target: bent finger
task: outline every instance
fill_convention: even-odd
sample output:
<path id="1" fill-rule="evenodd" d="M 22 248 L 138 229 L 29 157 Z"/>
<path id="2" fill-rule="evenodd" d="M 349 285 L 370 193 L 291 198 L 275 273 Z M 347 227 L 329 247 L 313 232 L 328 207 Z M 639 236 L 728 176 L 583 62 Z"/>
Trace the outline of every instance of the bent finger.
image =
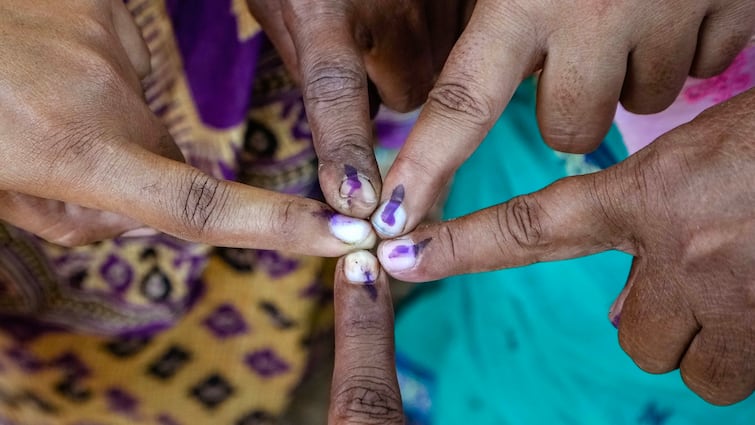
<path id="1" fill-rule="evenodd" d="M 131 230 L 139 228 L 141 224 L 134 220 L 118 214 L 94 210 L 56 201 L 29 196 L 13 192 L 0 191 L 0 220 L 27 231 L 49 242 L 68 247 L 79 246 L 111 238 Z"/>
<path id="2" fill-rule="evenodd" d="M 740 322 L 726 326 L 709 327 L 704 326 L 691 343 L 681 363 L 681 375 L 686 385 L 697 394 L 708 402 L 719 405 L 729 405 L 745 399 L 755 392 L 755 348 L 752 343 L 755 339 L 755 333 L 752 328 L 742 327 Z M 735 335 L 741 331 L 744 335 Z"/>
<path id="3" fill-rule="evenodd" d="M 369 253 L 362 251 L 340 259 L 336 269 L 335 282 L 335 329 L 336 349 L 329 419 L 329 425 L 364 424 L 404 424 L 404 419 L 395 366 L 393 326 L 393 308 L 387 276 L 378 269 L 377 262 Z M 369 263 L 368 267 L 375 277 L 371 282 L 352 283 L 348 276 L 354 266 L 364 266 L 365 257 Z"/>
<path id="4" fill-rule="evenodd" d="M 640 368 L 650 373 L 665 373 L 678 368 L 682 358 L 700 328 L 694 314 L 685 302 L 685 298 L 676 289 L 684 283 L 676 282 L 674 274 L 641 260 L 633 263 L 631 290 L 624 301 L 619 326 L 619 342 L 622 348 Z"/>

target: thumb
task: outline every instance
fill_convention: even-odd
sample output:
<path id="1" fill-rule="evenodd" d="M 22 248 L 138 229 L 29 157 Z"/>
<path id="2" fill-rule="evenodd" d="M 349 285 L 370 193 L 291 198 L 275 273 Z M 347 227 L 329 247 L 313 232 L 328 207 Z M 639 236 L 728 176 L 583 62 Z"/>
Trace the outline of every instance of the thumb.
<path id="1" fill-rule="evenodd" d="M 429 281 L 452 275 L 528 265 L 533 263 L 578 257 L 611 249 L 619 249 L 632 253 L 627 223 L 627 213 L 634 202 L 634 196 L 620 191 L 622 181 L 616 178 L 617 168 L 593 174 L 563 179 L 538 192 L 513 198 L 509 201 L 452 221 L 422 227 L 402 238 L 383 242 L 379 247 L 378 256 L 385 270 L 396 278 L 407 281 Z"/>

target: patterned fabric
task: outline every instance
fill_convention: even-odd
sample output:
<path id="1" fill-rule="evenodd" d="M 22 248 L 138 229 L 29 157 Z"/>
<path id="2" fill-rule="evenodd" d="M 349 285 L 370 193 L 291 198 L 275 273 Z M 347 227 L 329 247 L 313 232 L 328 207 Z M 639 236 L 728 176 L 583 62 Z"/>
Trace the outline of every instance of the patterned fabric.
<path id="1" fill-rule="evenodd" d="M 707 108 L 727 100 L 755 86 L 755 38 L 749 47 L 739 54 L 727 70 L 718 76 L 704 80 L 689 78 L 685 84 L 679 97 L 670 107 L 661 113 L 649 115 L 640 115 L 631 113 L 619 106 L 615 121 L 621 131 L 628 149 L 632 153 L 647 145 L 662 135 L 678 126 L 690 121 Z"/>
<path id="2" fill-rule="evenodd" d="M 0 223 L 0 362 L 0 423 L 26 425 L 194 424 L 245 425 L 270 423 L 285 407 L 290 393 L 300 380 L 307 366 L 308 343 L 330 324 L 328 278 L 333 273 L 321 259 L 266 251 L 223 249 L 185 242 L 164 235 L 118 239 L 76 249 L 67 249 L 45 243 L 20 230 Z M 301 99 L 270 45 L 247 10 L 245 0 L 131 0 L 127 3 L 151 50 L 153 74 L 145 81 L 146 96 L 152 109 L 162 119 L 191 164 L 215 176 L 291 194 L 318 197 L 316 161 Z"/>

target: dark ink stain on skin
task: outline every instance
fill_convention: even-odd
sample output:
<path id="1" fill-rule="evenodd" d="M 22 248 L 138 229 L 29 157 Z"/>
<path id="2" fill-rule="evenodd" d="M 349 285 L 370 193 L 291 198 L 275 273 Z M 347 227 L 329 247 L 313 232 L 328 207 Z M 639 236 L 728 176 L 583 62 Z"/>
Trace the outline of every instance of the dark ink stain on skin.
<path id="1" fill-rule="evenodd" d="M 350 198 L 354 192 L 362 188 L 362 184 L 359 179 L 357 169 L 347 164 L 344 166 L 345 170 L 346 180 L 349 186 L 349 190 L 348 195 Z"/>
<path id="2" fill-rule="evenodd" d="M 618 314 L 611 319 L 611 323 L 617 330 L 619 327 L 621 316 L 621 314 Z"/>
<path id="3" fill-rule="evenodd" d="M 378 293 L 376 285 L 372 282 L 369 282 L 364 285 L 365 289 L 369 295 L 371 300 L 373 301 L 377 301 Z"/>
<path id="4" fill-rule="evenodd" d="M 324 208 L 319 211 L 314 212 L 311 214 L 315 217 L 324 219 L 329 220 L 331 220 L 336 214 L 334 211 L 329 209 Z"/>
<path id="5" fill-rule="evenodd" d="M 381 215 L 382 221 L 390 226 L 394 226 L 396 221 L 395 216 L 396 211 L 403 201 L 405 195 L 404 186 L 399 184 L 393 191 L 390 200 L 385 207 Z"/>
<path id="6" fill-rule="evenodd" d="M 432 242 L 432 238 L 427 238 L 414 245 L 414 255 L 417 256 L 425 249 L 430 242 Z"/>

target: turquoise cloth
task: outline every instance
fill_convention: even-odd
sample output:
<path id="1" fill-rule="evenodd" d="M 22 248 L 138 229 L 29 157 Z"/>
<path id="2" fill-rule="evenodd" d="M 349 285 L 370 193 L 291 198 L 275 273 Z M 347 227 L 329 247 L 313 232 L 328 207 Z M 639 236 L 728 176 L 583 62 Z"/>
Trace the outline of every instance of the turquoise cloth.
<path id="1" fill-rule="evenodd" d="M 707 425 L 755 425 L 755 396 L 732 407 L 722 408 L 705 403 L 684 386 L 678 372 L 658 376 L 643 373 L 618 346 L 617 333 L 607 318 L 609 308 L 627 279 L 631 256 L 610 252 L 585 258 L 488 273 L 454 277 L 421 289 L 422 293 L 402 308 L 397 319 L 397 349 L 399 358 L 431 376 L 430 422 L 434 425 Z M 524 83 L 484 143 L 457 173 L 446 207 L 446 218 L 457 217 L 543 187 L 571 173 L 602 168 L 627 156 L 619 134 L 614 128 L 598 152 L 587 156 L 555 154 L 544 145 L 536 127 L 534 82 Z"/>

